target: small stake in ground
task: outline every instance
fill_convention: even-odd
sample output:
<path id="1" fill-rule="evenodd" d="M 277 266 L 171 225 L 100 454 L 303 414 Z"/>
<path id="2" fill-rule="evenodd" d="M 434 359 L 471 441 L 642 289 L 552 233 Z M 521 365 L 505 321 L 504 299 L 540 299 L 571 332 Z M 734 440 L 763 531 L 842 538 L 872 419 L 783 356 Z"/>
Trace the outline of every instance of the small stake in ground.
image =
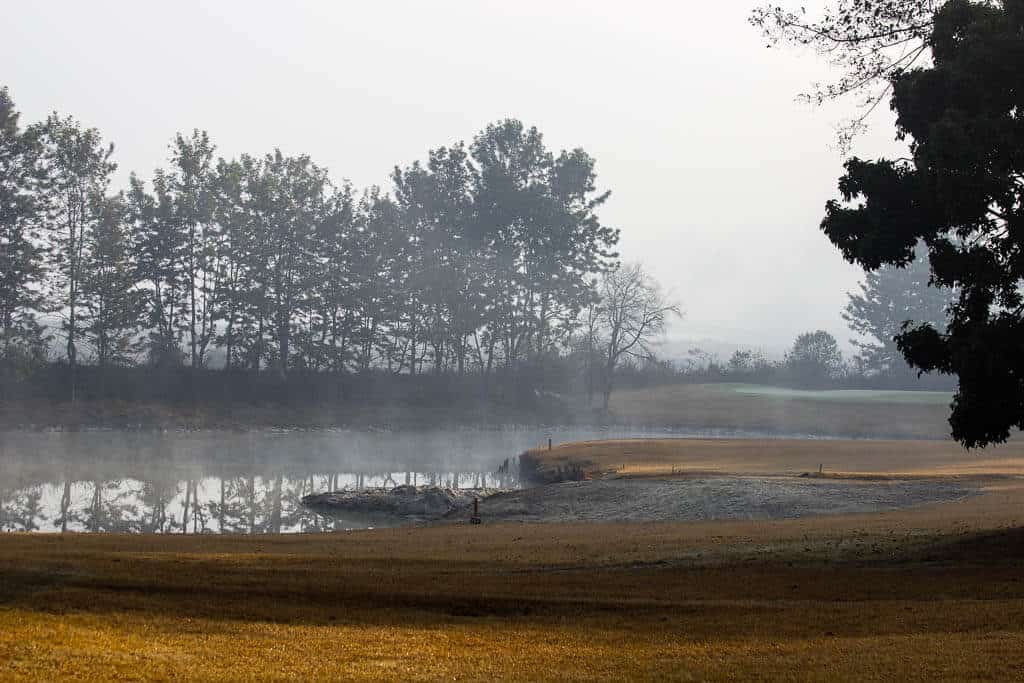
<path id="1" fill-rule="evenodd" d="M 818 471 L 819 475 L 822 474 L 823 470 L 823 464 L 819 464 L 819 469 Z"/>
<path id="2" fill-rule="evenodd" d="M 479 515 L 479 503 L 478 498 L 474 498 L 473 505 L 473 514 L 470 519 L 470 524 L 481 524 L 482 521 Z"/>

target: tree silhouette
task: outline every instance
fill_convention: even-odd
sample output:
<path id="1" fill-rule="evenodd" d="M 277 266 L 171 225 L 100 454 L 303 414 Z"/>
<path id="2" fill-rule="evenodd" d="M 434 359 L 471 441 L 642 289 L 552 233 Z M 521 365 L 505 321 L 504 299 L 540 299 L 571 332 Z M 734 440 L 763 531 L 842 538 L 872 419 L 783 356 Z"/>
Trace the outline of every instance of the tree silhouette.
<path id="1" fill-rule="evenodd" d="M 1024 66 L 1024 6 L 1019 2 L 983 4 L 952 0 L 938 10 L 928 41 L 935 66 L 907 70 L 894 75 L 892 103 L 900 136 L 910 140 L 910 160 L 848 161 L 839 186 L 843 201 L 830 201 L 821 227 L 847 259 L 872 270 L 884 264 L 904 265 L 912 260 L 918 240 L 926 243 L 935 284 L 960 290 L 944 333 L 929 324 L 906 328 L 896 340 L 908 363 L 921 370 L 955 374 L 960 380 L 950 420 L 954 437 L 968 447 L 1006 440 L 1012 427 L 1024 427 L 1024 367 L 1019 350 L 1024 334 L 1024 297 L 1021 292 L 1021 208 L 1024 197 L 1020 74 Z"/>

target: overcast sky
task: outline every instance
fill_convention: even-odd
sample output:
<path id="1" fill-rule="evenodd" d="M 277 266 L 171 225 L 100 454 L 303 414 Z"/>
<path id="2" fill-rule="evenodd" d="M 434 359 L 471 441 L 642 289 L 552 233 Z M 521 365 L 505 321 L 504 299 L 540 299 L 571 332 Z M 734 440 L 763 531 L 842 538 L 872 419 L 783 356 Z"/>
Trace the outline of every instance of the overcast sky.
<path id="1" fill-rule="evenodd" d="M 52 1 L 5 3 L 0 83 L 7 84 L 27 124 L 55 110 L 75 116 L 116 144 L 122 183 L 131 169 L 147 177 L 164 159 L 174 132 L 207 129 L 223 157 L 281 149 L 289 154 L 308 153 L 337 180 L 386 185 L 391 166 L 423 158 L 429 148 L 469 139 L 489 122 L 510 116 L 539 127 L 552 150 L 581 146 L 597 159 L 600 184 L 613 192 L 602 218 L 622 230 L 621 253 L 626 260 L 640 260 L 681 301 L 687 317 L 673 327 L 672 336 L 783 349 L 802 330 L 827 328 L 846 346 L 850 335 L 838 314 L 861 273 L 844 262 L 818 229 L 825 201 L 834 196 L 843 158 L 835 148 L 835 124 L 850 114 L 853 103 L 821 109 L 795 102 L 795 95 L 815 80 L 828 79 L 828 67 L 812 54 L 770 49 L 746 19 L 756 0 L 722 0 L 710 3 L 592 0 L 419 0 L 374 2 L 178 0 L 174 2 Z M 865 157 L 898 152 L 888 111 L 874 117 L 872 130 L 857 141 L 854 152 Z"/>

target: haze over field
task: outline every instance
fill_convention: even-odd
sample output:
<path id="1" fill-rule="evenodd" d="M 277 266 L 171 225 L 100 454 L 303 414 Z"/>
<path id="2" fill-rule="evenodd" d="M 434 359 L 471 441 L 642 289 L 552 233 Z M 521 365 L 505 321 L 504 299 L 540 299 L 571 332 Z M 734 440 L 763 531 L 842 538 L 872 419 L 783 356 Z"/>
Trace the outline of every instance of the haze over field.
<path id="1" fill-rule="evenodd" d="M 133 170 L 145 177 L 166 159 L 166 145 L 176 132 L 205 127 L 225 157 L 279 147 L 287 154 L 308 153 L 338 181 L 349 178 L 357 187 L 387 183 L 389 164 L 421 159 L 429 147 L 469 138 L 489 122 L 511 115 L 539 128 L 552 149 L 583 147 L 596 158 L 600 185 L 614 190 L 602 220 L 623 230 L 619 249 L 625 258 L 640 261 L 682 301 L 687 316 L 670 329 L 671 338 L 760 345 L 775 355 L 805 329 L 826 328 L 847 351 L 850 333 L 839 314 L 859 275 L 817 231 L 824 202 L 833 196 L 843 157 L 834 147 L 836 123 L 852 115 L 851 103 L 817 109 L 793 100 L 810 82 L 832 77 L 821 61 L 809 53 L 765 49 L 764 40 L 746 22 L 752 3 L 729 1 L 694 7 L 685 3 L 526 2 L 449 2 L 321 3 L 183 2 L 160 6 L 124 2 L 16 4 L 4 9 L 11 30 L 0 45 L 5 78 L 27 122 L 42 119 L 50 111 L 70 112 L 117 144 L 118 184 Z M 888 111 L 878 112 L 872 131 L 857 140 L 855 151 L 866 158 L 897 151 Z"/>

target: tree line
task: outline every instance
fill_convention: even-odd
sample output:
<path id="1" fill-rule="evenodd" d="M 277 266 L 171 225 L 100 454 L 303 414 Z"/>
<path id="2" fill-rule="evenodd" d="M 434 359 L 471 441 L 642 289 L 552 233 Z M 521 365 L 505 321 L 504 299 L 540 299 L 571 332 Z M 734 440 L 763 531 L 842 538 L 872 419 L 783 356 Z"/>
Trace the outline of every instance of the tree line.
<path id="1" fill-rule="evenodd" d="M 619 232 L 597 216 L 610 193 L 598 188 L 594 159 L 581 149 L 552 153 L 539 131 L 510 118 L 488 126 L 471 140 L 429 150 L 426 160 L 393 168 L 390 186 L 357 190 L 349 182 L 337 183 L 308 156 L 272 153 L 222 158 L 206 131 L 178 134 L 170 144 L 167 164 L 147 178 L 132 173 L 126 190 L 113 189 L 114 149 L 96 129 L 57 114 L 23 128 L 8 89 L 0 89 L 0 334 L 7 373 L 47 362 L 56 337 L 75 398 L 77 368 L 88 363 L 101 369 L 127 365 L 272 374 L 283 379 L 296 372 L 347 374 L 379 369 L 397 374 L 477 374 L 486 381 L 500 368 L 513 371 L 565 353 L 581 328 L 580 314 L 597 300 L 597 276 L 616 269 Z"/>

